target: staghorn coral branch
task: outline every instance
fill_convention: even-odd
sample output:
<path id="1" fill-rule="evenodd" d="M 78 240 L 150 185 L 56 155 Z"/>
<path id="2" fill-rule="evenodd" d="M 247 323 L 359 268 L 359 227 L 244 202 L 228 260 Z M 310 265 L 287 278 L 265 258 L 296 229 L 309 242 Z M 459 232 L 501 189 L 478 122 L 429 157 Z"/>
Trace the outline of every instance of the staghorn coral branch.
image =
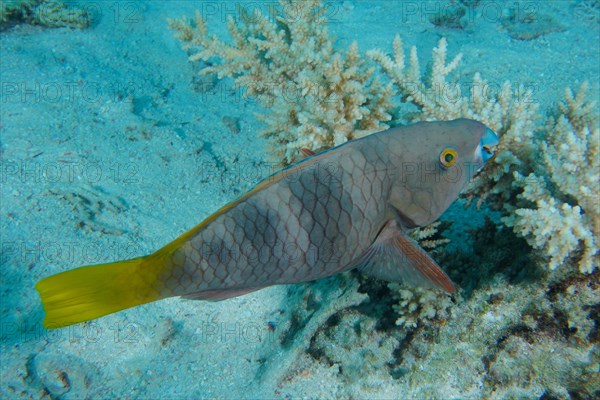
<path id="1" fill-rule="evenodd" d="M 315 150 L 326 148 L 341 144 L 348 140 L 388 128 L 386 122 L 392 118 L 388 111 L 393 109 L 392 91 L 373 77 L 374 70 L 363 61 L 357 43 L 352 43 L 346 52 L 335 51 L 327 29 L 322 1 L 293 2 L 286 0 L 280 0 L 284 12 L 272 21 L 258 12 L 252 17 L 253 23 L 235 22 L 231 17 L 227 22 L 232 44 L 223 43 L 215 35 L 209 35 L 205 24 L 200 15 L 196 15 L 195 30 L 182 20 L 170 21 L 170 26 L 184 43 L 184 48 L 191 52 L 190 62 L 210 61 L 214 64 L 202 68 L 201 74 L 217 74 L 219 78 L 230 77 L 251 96 L 256 96 L 269 109 L 270 115 L 259 115 L 259 119 L 266 124 L 262 134 L 271 140 L 273 149 L 284 165 L 294 162 L 299 155 L 299 148 L 304 147 Z"/>
<path id="2" fill-rule="evenodd" d="M 503 222 L 528 240 L 533 247 L 541 250 L 550 258 L 548 266 L 552 270 L 563 264 L 570 257 L 576 257 L 580 273 L 591 273 L 597 267 L 599 251 L 596 237 L 600 234 L 600 201 L 597 196 L 600 191 L 600 157 L 599 148 L 600 138 L 599 115 L 595 102 L 588 101 L 586 95 L 587 83 L 583 83 L 575 97 L 570 89 L 565 90 L 565 98 L 546 122 L 544 138 L 535 143 L 543 156 L 536 170 L 525 178 L 516 171 L 513 189 L 523 191 L 517 198 L 519 202 L 511 207 L 514 212 L 504 217 Z"/>

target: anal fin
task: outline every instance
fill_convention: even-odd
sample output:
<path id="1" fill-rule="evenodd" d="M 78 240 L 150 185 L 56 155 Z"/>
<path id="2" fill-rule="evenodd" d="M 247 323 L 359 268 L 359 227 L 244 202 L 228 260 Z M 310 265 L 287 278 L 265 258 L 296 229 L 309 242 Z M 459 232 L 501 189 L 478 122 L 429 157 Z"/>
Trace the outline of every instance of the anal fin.
<path id="1" fill-rule="evenodd" d="M 262 289 L 262 286 L 257 288 L 228 289 L 218 290 L 212 290 L 197 292 L 182 296 L 180 297 L 187 299 L 193 300 L 218 301 L 240 296 Z"/>
<path id="2" fill-rule="evenodd" d="M 392 282 L 401 282 L 419 286 L 440 288 L 452 294 L 455 290 L 452 281 L 431 257 L 413 240 L 408 237 L 398 226 L 393 219 L 386 223 L 375 241 L 357 262 L 355 266 L 368 276 Z"/>

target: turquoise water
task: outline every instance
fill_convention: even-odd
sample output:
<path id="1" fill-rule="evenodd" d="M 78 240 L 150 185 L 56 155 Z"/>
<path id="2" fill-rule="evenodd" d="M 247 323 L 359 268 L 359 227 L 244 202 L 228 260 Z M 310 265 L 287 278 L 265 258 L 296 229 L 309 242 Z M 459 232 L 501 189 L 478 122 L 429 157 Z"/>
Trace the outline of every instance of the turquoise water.
<path id="1" fill-rule="evenodd" d="M 524 241 L 500 226 L 490 223 L 475 235 L 468 232 L 484 225 L 486 216 L 499 220 L 492 211 L 454 204 L 442 218 L 453 223 L 445 235 L 452 241 L 445 250 L 432 253 L 462 290 L 452 297 L 440 293 L 399 289 L 352 272 L 311 283 L 270 288 L 217 303 L 169 299 L 58 330 L 46 330 L 42 324 L 44 313 L 34 286 L 41 278 L 83 265 L 105 263 L 148 254 L 187 231 L 227 203 L 242 195 L 278 167 L 254 113 L 266 113 L 257 99 L 243 97 L 230 80 L 201 80 L 165 20 L 202 12 L 211 30 L 226 39 L 226 17 L 243 18 L 256 9 L 274 18 L 282 9 L 275 1 L 111 1 L 67 2 L 67 10 L 85 10 L 90 25 L 82 29 L 40 25 L 43 20 L 11 15 L 0 31 L 1 271 L 0 395 L 4 398 L 386 398 L 591 398 L 598 395 L 598 274 L 551 279 Z M 423 70 L 440 38 L 447 38 L 449 57 L 464 53 L 456 80 L 465 88 L 476 71 L 497 88 L 507 79 L 530 90 L 542 113 L 563 98 L 564 88 L 589 81 L 589 98 L 598 99 L 600 15 L 598 1 L 524 1 L 508 3 L 482 0 L 453 2 L 421 1 L 330 1 L 326 16 L 338 49 L 345 49 L 356 40 L 361 52 L 377 47 L 391 53 L 394 35 L 401 34 L 405 47 L 417 45 Z"/>

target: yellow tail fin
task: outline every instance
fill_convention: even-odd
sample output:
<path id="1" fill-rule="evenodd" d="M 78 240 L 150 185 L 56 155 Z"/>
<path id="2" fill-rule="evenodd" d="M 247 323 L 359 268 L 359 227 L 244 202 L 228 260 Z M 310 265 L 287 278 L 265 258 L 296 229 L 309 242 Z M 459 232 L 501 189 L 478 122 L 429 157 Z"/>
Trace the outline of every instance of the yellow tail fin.
<path id="1" fill-rule="evenodd" d="M 46 315 L 43 323 L 45 327 L 51 329 L 63 327 L 90 320 L 125 309 L 157 300 L 161 298 L 160 294 L 161 284 L 159 277 L 163 269 L 162 257 L 156 254 L 145 257 L 99 265 L 86 266 L 47 277 L 36 284 L 36 288 L 40 294 L 42 302 Z"/>

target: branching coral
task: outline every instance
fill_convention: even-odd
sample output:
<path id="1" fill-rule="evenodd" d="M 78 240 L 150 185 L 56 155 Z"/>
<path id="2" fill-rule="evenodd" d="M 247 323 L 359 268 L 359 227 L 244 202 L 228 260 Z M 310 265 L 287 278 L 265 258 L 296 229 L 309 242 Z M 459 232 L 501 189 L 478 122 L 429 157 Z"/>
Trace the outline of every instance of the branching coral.
<path id="1" fill-rule="evenodd" d="M 267 125 L 263 134 L 272 140 L 274 151 L 284 164 L 290 164 L 298 158 L 298 150 L 305 147 L 314 150 L 332 147 L 369 133 L 386 129 L 393 106 L 391 99 L 393 93 L 391 85 L 383 85 L 378 78 L 373 76 L 375 68 L 369 67 L 362 61 L 356 41 L 344 52 L 335 51 L 328 31 L 321 1 L 303 1 L 279 0 L 284 12 L 273 21 L 258 11 L 248 22 L 241 21 L 238 25 L 231 16 L 228 21 L 228 30 L 233 43 L 228 44 L 209 34 L 206 23 L 198 12 L 193 27 L 184 20 L 170 21 L 170 27 L 178 32 L 178 36 L 192 53 L 190 62 L 203 60 L 214 64 L 201 70 L 201 74 L 218 74 L 219 78 L 232 77 L 248 96 L 255 96 L 269 109 L 269 113 L 258 117 Z"/>
<path id="2" fill-rule="evenodd" d="M 442 227 L 442 222 L 437 221 L 424 227 L 417 228 L 410 232 L 410 236 L 419 243 L 420 246 L 428 250 L 433 250 L 437 248 L 450 242 L 449 238 L 446 238 L 441 235 L 441 231 L 446 227 Z"/>
<path id="3" fill-rule="evenodd" d="M 526 177 L 515 171 L 514 188 L 523 190 L 517 199 L 523 206 L 507 216 L 503 218 L 503 222 L 525 237 L 532 246 L 543 250 L 550 257 L 549 268 L 554 269 L 561 265 L 566 258 L 580 252 L 578 264 L 580 272 L 591 273 L 597 265 L 599 248 L 596 239 L 600 231 L 600 206 L 598 196 L 600 192 L 600 131 L 598 114 L 595 109 L 596 103 L 587 101 L 585 94 L 587 84 L 584 84 L 576 96 L 567 88 L 565 100 L 548 119 L 545 138 L 538 143 L 543 159 L 536 171 Z"/>
<path id="4" fill-rule="evenodd" d="M 439 291 L 422 288 L 406 288 L 393 283 L 388 285 L 392 291 L 394 298 L 398 300 L 397 304 L 393 306 L 394 311 L 399 315 L 396 321 L 396 325 L 408 328 L 414 328 L 418 326 L 420 321 L 432 320 L 437 317 L 439 319 L 443 318 L 442 315 L 446 314 L 446 309 L 452 305 L 452 303 L 448 295 Z"/>

